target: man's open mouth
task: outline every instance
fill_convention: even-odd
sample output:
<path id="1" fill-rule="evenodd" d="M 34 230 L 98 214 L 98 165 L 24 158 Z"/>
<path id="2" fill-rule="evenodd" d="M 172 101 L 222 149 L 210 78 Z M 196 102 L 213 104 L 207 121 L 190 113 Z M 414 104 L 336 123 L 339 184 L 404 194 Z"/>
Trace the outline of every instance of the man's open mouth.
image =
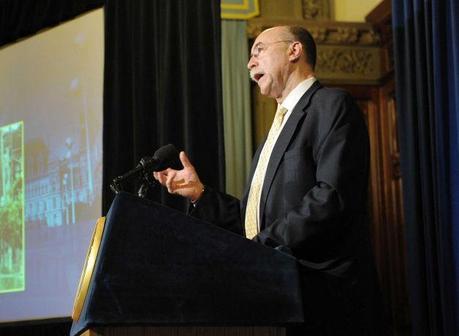
<path id="1" fill-rule="evenodd" d="M 253 75 L 253 79 L 257 82 L 265 75 L 262 73 L 256 73 Z"/>

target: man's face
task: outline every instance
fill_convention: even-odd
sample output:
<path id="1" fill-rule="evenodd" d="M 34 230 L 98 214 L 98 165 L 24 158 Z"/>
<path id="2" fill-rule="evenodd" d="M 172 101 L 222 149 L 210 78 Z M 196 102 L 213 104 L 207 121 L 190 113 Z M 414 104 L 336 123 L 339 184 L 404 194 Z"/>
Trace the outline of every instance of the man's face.
<path id="1" fill-rule="evenodd" d="M 263 32 L 258 36 L 253 45 L 251 51 L 251 57 L 247 65 L 252 79 L 258 84 L 261 94 L 272 97 L 277 99 L 281 97 L 286 85 L 288 77 L 289 64 L 288 51 L 288 47 L 291 42 L 288 32 L 283 27 L 276 27 Z"/>

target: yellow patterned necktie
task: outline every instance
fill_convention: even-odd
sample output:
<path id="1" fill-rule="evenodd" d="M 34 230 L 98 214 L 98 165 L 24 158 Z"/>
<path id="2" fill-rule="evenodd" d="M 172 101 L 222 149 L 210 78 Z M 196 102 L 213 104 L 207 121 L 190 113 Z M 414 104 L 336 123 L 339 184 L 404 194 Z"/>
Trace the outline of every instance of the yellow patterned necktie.
<path id="1" fill-rule="evenodd" d="M 260 154 L 258 162 L 252 180 L 247 203 L 245 217 L 245 232 L 247 238 L 251 239 L 259 232 L 259 210 L 261 193 L 267 168 L 272 151 L 278 137 L 279 132 L 280 132 L 283 119 L 288 110 L 280 105 L 279 104 L 271 127 L 264 145 Z"/>

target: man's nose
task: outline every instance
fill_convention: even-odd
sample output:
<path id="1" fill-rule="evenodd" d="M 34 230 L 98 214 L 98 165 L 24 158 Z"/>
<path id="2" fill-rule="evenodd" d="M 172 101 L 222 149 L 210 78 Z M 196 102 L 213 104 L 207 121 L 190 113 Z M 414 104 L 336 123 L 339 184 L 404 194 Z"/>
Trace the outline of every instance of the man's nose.
<path id="1" fill-rule="evenodd" d="M 256 66 L 256 58 L 253 56 L 251 56 L 247 65 L 247 67 L 249 70 Z"/>

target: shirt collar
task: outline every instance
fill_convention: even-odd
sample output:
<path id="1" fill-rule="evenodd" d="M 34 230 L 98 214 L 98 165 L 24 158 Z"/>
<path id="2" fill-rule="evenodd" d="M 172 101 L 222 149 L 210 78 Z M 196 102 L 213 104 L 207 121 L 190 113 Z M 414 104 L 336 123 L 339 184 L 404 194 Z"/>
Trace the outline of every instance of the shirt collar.
<path id="1" fill-rule="evenodd" d="M 282 106 L 288 109 L 289 113 L 291 112 L 301 98 L 306 92 L 313 84 L 316 80 L 316 78 L 315 77 L 311 77 L 301 82 L 290 92 L 281 105 Z"/>

